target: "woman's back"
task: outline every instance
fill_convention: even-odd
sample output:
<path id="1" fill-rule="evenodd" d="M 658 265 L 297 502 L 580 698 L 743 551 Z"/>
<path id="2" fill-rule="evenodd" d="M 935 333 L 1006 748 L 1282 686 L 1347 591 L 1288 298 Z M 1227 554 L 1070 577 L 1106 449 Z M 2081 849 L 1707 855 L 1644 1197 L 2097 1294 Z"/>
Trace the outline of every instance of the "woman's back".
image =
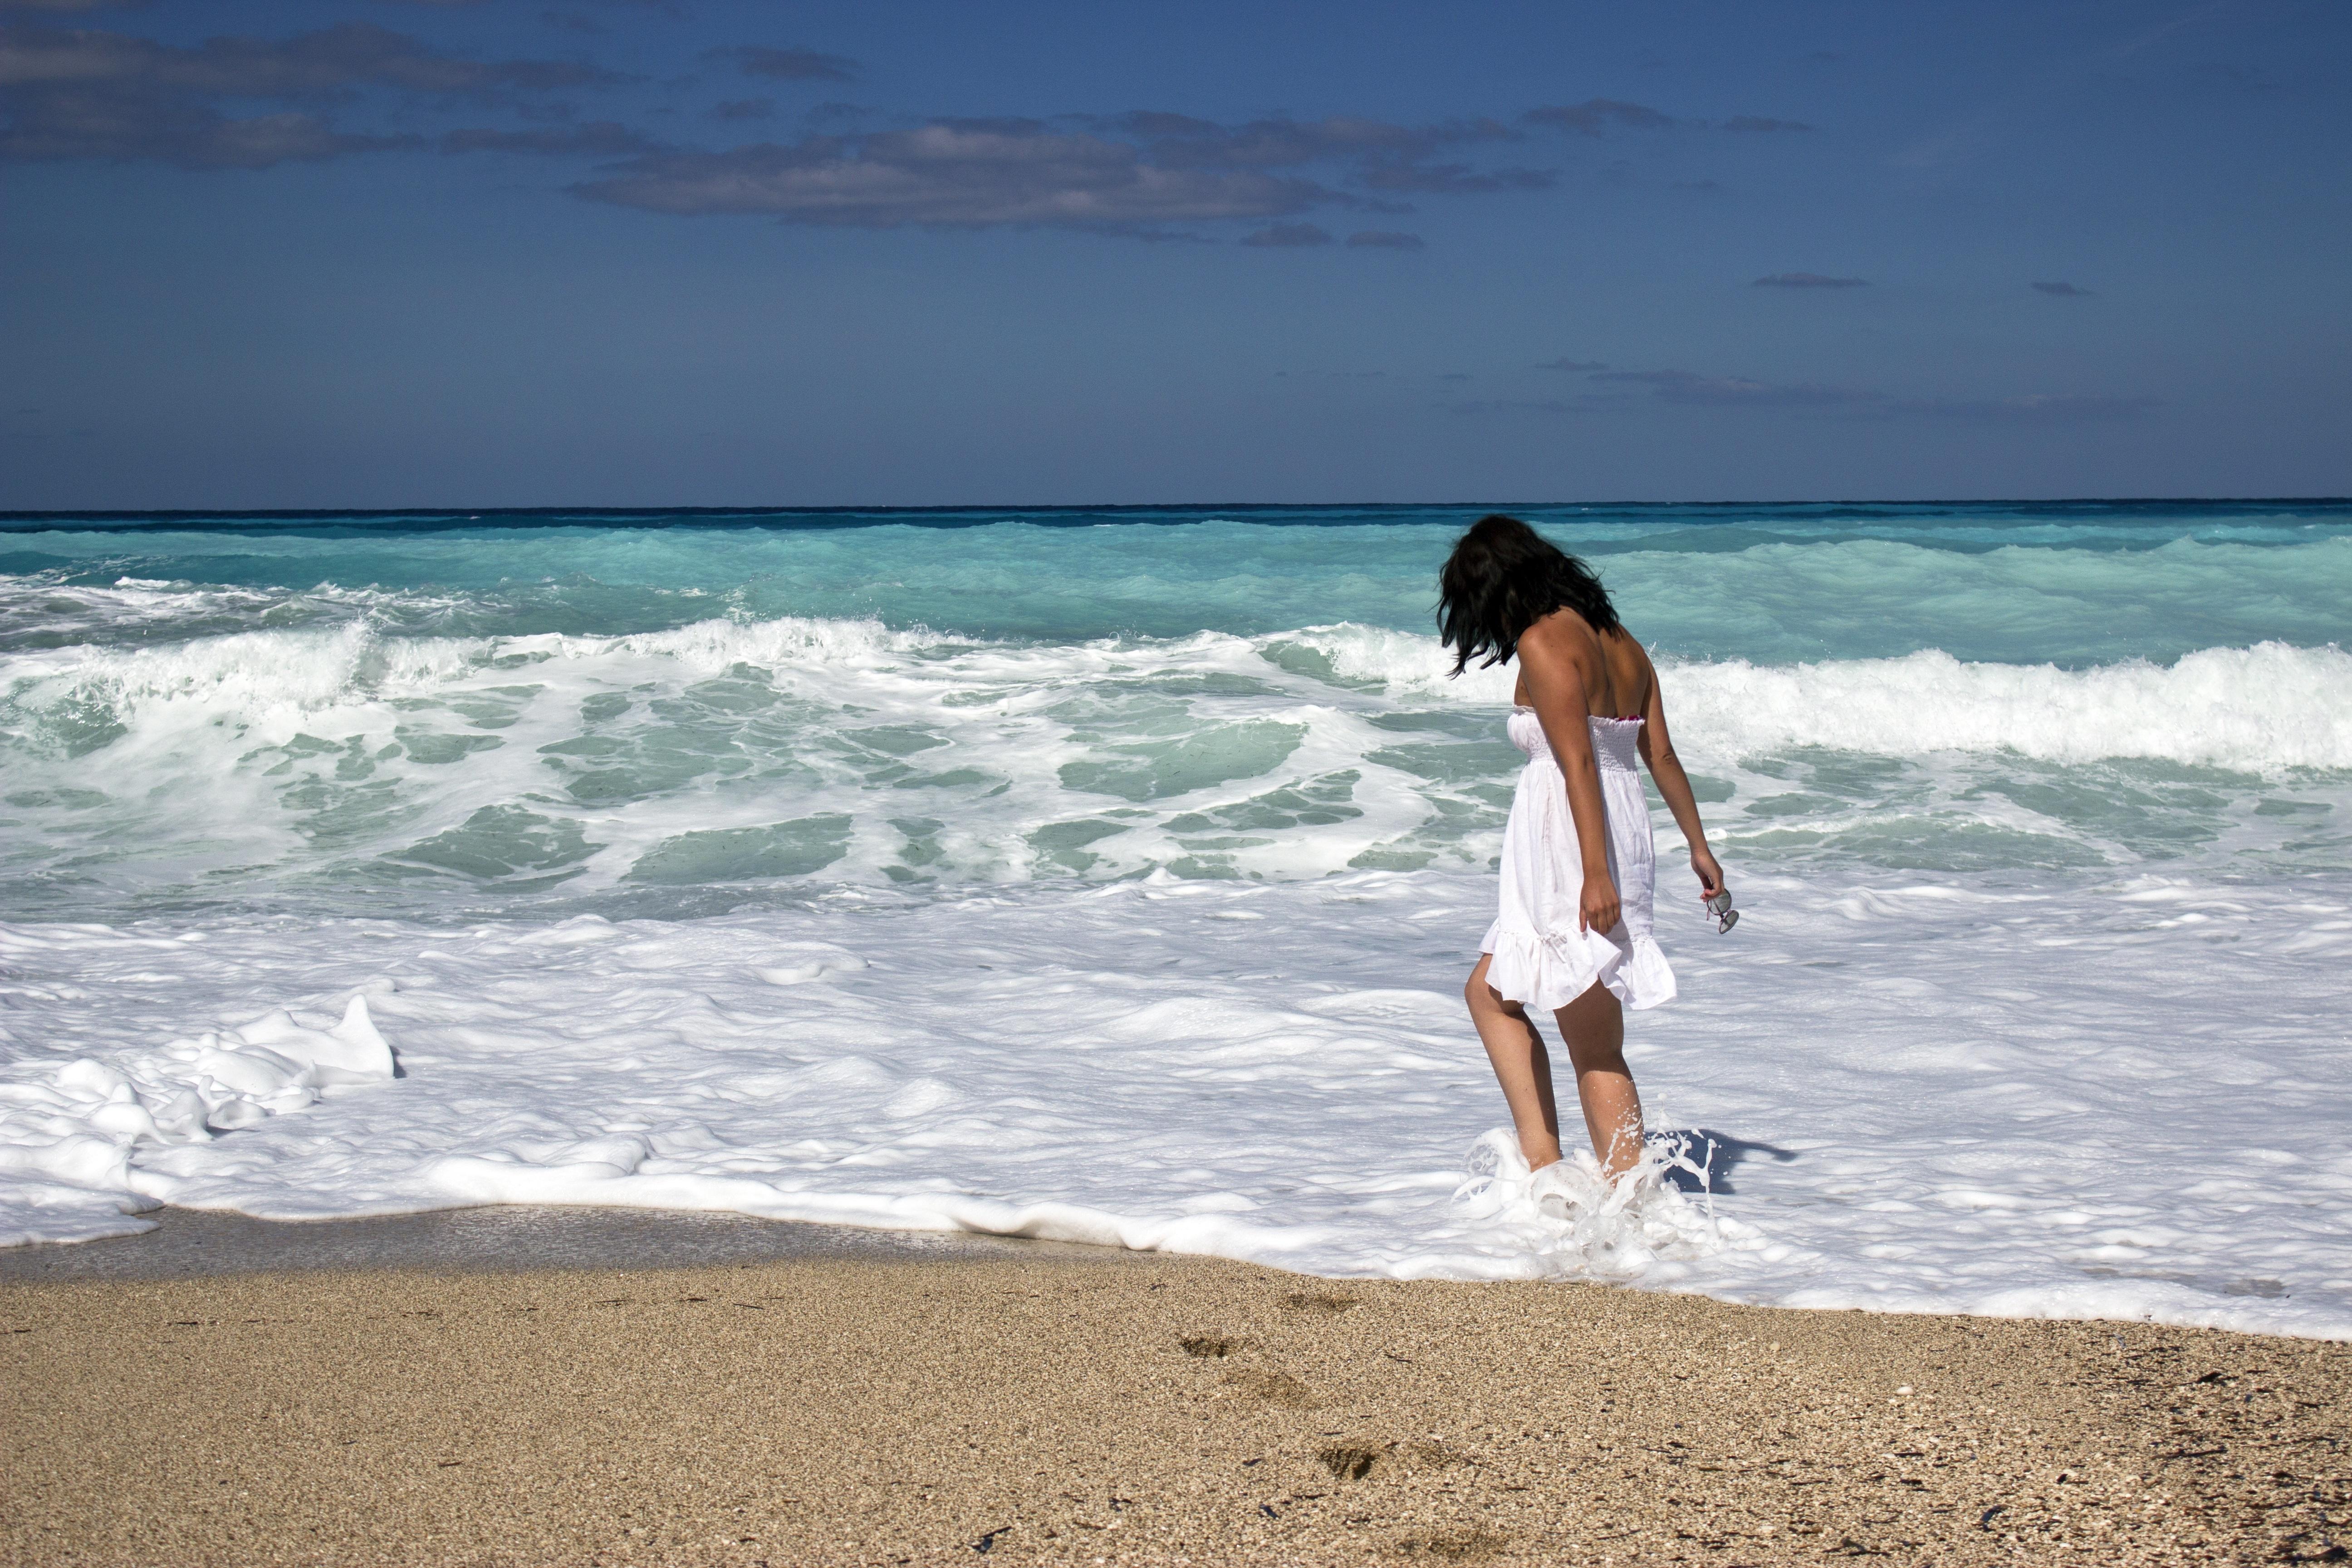
<path id="1" fill-rule="evenodd" d="M 1622 625 L 1600 636 L 1598 640 L 1608 677 L 1610 700 L 1602 716 L 1628 718 L 1643 716 L 1648 710 L 1654 677 L 1650 661 L 1641 644 Z M 1594 693 L 1594 701 L 1599 701 L 1601 694 Z"/>
<path id="2" fill-rule="evenodd" d="M 1561 608 L 1539 619 L 1521 637 L 1549 645 L 1575 664 L 1585 689 L 1588 714 L 1606 718 L 1638 718 L 1647 713 L 1654 676 L 1649 658 L 1639 642 L 1622 625 L 1599 634 L 1574 610 Z M 1528 707 L 1528 693 L 1523 673 L 1515 683 L 1514 702 Z"/>

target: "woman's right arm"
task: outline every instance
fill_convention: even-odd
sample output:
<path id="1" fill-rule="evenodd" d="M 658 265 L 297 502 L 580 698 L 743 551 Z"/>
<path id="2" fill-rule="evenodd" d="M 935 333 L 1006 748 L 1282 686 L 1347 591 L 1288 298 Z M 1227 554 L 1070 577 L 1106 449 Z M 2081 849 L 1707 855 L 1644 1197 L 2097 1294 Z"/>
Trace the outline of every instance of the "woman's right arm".
<path id="1" fill-rule="evenodd" d="M 1639 749 L 1664 801 L 1689 845 L 1693 869 L 1702 883 L 1705 896 L 1712 896 L 1723 889 L 1724 879 L 1720 865 L 1708 848 L 1695 797 L 1685 773 L 1672 744 L 1664 709 L 1662 685 L 1653 666 L 1650 669 L 1650 698 L 1639 740 Z"/>

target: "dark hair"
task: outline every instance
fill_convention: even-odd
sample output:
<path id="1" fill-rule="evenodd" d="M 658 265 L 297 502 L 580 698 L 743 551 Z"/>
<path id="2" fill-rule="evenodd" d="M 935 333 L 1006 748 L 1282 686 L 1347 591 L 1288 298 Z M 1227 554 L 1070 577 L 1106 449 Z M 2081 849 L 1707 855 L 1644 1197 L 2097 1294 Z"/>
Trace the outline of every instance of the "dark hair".
<path id="1" fill-rule="evenodd" d="M 1443 643 L 1457 654 L 1451 675 L 1459 675 L 1475 657 L 1486 655 L 1480 668 L 1488 668 L 1514 658 L 1519 637 L 1536 620 L 1563 606 L 1576 612 L 1599 634 L 1622 626 L 1600 579 L 1580 561 L 1555 547 L 1522 521 L 1504 514 L 1490 514 L 1478 520 L 1459 540 L 1441 570 L 1438 625 Z"/>

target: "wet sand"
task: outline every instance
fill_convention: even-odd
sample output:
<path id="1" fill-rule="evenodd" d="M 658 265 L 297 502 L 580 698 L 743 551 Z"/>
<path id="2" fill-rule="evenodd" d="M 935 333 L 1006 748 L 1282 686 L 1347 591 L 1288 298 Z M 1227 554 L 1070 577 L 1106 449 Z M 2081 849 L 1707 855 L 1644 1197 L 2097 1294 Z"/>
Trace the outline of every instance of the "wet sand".
<path id="1" fill-rule="evenodd" d="M 930 1261 L 974 1258 L 1088 1260 L 1112 1256 L 1100 1247 L 960 1232 L 888 1230 L 766 1219 L 730 1213 L 548 1205 L 499 1205 L 403 1215 L 298 1222 L 262 1220 L 234 1213 L 163 1207 L 143 1215 L 157 1227 L 139 1235 L 79 1244 L 0 1247 L 0 1283 L 179 1279 L 218 1274 L 400 1269 L 431 1273 L 708 1267 L 816 1258 Z"/>
<path id="2" fill-rule="evenodd" d="M 1589 1286 L 1322 1281 L 1211 1260 L 1001 1245 L 1009 1256 L 805 1256 L 658 1269 L 313 1271 L 0 1283 L 0 1558 L 29 1563 L 873 1563 L 996 1561 L 1181 1563 L 1797 1563 L 1868 1554 L 1906 1563 L 2328 1561 L 2352 1502 L 2352 1348 L 2132 1325 L 1786 1312 Z"/>

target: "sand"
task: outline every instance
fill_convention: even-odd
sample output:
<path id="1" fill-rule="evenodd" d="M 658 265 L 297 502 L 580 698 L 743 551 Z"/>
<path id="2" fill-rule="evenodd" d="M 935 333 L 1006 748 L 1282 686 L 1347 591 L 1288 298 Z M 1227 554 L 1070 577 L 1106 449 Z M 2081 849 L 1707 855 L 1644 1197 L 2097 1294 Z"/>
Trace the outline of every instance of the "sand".
<path id="1" fill-rule="evenodd" d="M 20 1563 L 1801 1563 L 1863 1555 L 1916 1563 L 2339 1561 L 2352 1538 L 2352 1348 L 2138 1325 L 1780 1311 L 1592 1286 L 1325 1281 L 1211 1260 L 1112 1253 L 1088 1258 L 802 1258 L 711 1267 L 524 1272 L 334 1271 L 0 1284 L 0 1558 Z"/>

